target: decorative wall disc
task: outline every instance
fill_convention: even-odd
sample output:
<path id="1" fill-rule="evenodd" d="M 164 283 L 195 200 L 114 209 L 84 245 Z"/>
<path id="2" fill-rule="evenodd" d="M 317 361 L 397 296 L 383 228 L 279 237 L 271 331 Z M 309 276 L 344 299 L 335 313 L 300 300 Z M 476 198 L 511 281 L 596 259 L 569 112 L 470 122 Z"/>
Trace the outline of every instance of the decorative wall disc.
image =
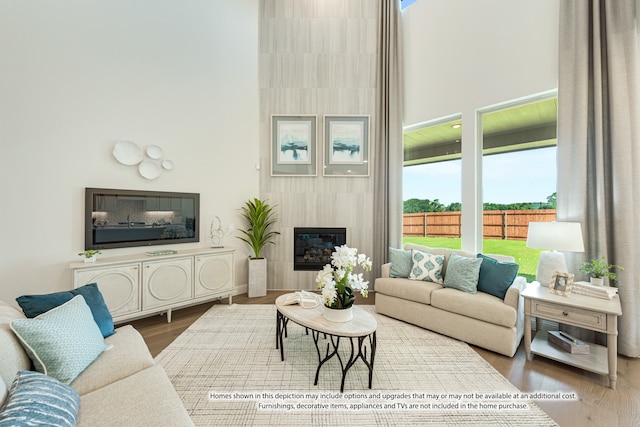
<path id="1" fill-rule="evenodd" d="M 139 172 L 141 176 L 145 178 L 150 180 L 155 179 L 160 176 L 161 170 L 159 166 L 154 162 L 149 160 L 144 160 L 146 161 L 141 162 L 139 166 Z"/>
<path id="2" fill-rule="evenodd" d="M 124 165 L 135 165 L 139 163 L 143 160 L 144 155 L 142 149 L 138 145 L 131 141 L 118 141 L 115 145 L 113 150 L 113 154 L 118 162 Z"/>
<path id="3" fill-rule="evenodd" d="M 157 145 L 152 145 L 147 147 L 146 152 L 148 157 L 152 159 L 161 159 L 163 156 L 163 152 L 161 147 Z"/>

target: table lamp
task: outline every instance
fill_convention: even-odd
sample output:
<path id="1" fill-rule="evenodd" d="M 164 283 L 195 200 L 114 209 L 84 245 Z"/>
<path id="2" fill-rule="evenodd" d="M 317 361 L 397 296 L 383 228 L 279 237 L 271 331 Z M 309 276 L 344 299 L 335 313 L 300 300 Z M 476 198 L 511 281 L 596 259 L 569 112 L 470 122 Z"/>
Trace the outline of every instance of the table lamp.
<path id="1" fill-rule="evenodd" d="M 581 228 L 581 224 L 576 222 L 529 222 L 526 246 L 530 248 L 549 250 L 551 252 L 541 252 L 537 268 L 536 279 L 542 286 L 549 286 L 552 276 L 554 272 L 568 272 L 565 260 L 564 254 L 557 251 L 568 252 L 584 252 L 584 246 Z"/>

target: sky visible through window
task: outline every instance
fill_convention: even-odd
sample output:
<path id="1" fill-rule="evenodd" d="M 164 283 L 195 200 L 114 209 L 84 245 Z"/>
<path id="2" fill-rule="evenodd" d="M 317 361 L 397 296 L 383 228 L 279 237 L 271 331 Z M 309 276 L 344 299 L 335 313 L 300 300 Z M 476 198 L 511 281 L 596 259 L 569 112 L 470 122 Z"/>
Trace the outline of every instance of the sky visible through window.
<path id="1" fill-rule="evenodd" d="M 492 155 L 483 157 L 483 202 L 493 203 L 546 202 L 548 197 L 556 191 L 556 147 L 545 148 Z M 437 199 L 445 206 L 455 202 L 461 202 L 461 160 L 449 161 L 422 165 L 403 167 L 403 200 L 407 200 L 412 198 L 433 200 Z"/>

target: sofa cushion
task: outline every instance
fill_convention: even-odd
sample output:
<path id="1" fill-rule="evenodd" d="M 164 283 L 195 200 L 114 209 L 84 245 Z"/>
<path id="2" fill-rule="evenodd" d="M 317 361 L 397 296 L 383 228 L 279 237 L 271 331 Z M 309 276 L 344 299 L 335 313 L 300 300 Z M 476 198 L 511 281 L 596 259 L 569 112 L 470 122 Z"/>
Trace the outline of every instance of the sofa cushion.
<path id="1" fill-rule="evenodd" d="M 441 273 L 444 278 L 446 275 L 446 270 L 448 261 L 452 251 L 451 249 L 441 248 L 436 248 L 420 245 L 408 243 L 404 245 L 404 250 L 411 250 L 413 249 L 428 253 L 435 255 L 443 255 L 444 259 L 443 267 Z"/>
<path id="2" fill-rule="evenodd" d="M 82 396 L 78 418 L 78 426 L 102 427 L 125 426 L 194 426 L 193 422 L 190 418 L 173 386 L 162 367 L 156 365 L 128 377 Z M 207 384 L 203 390 L 203 398 L 206 398 L 207 391 L 211 384 Z"/>
<path id="3" fill-rule="evenodd" d="M 96 283 L 91 283 L 72 290 L 54 293 L 37 295 L 25 295 L 15 298 L 27 317 L 32 318 L 37 316 L 72 299 L 75 295 L 82 295 L 90 308 L 94 319 L 99 327 L 104 337 L 109 336 L 114 333 L 114 325 L 112 317 L 101 293 Z"/>
<path id="4" fill-rule="evenodd" d="M 407 278 L 411 271 L 413 265 L 413 261 L 411 257 L 411 251 L 393 248 L 389 248 L 389 253 L 391 265 L 391 269 L 389 275 L 391 277 L 396 277 Z"/>
<path id="5" fill-rule="evenodd" d="M 500 262 L 493 258 L 478 253 L 478 258 L 482 259 L 478 282 L 478 290 L 495 296 L 504 300 L 507 290 L 513 282 L 517 275 L 519 269 L 519 265 L 515 263 Z"/>
<path id="6" fill-rule="evenodd" d="M 93 318 L 91 311 L 81 295 L 77 295 L 71 300 L 32 319 L 19 319 L 11 322 L 11 328 L 20 340 L 25 350 L 33 362 L 36 370 L 53 377 L 64 383 L 68 384 L 104 351 L 109 348 Z"/>
<path id="7" fill-rule="evenodd" d="M 0 410 L 0 427 L 42 425 L 54 427 L 58 426 L 63 427 L 75 426 L 80 402 L 80 398 L 76 391 L 52 377 L 31 371 L 21 370 L 17 374 L 11 386 L 7 400 Z"/>
<path id="8" fill-rule="evenodd" d="M 444 280 L 444 287 L 451 288 L 474 294 L 477 292 L 477 287 L 480 268 L 483 259 L 475 258 L 470 258 L 453 253 L 452 253 L 449 260 L 448 270 Z"/>
<path id="9" fill-rule="evenodd" d="M 411 251 L 411 256 L 413 263 L 412 268 L 409 275 L 409 279 L 428 281 L 443 284 L 442 270 L 444 263 L 444 255 L 435 255 L 413 249 Z"/>
<path id="10" fill-rule="evenodd" d="M 504 303 L 500 298 L 481 292 L 473 294 L 469 293 L 461 292 L 455 289 L 444 288 L 431 293 L 431 306 L 454 313 L 506 327 L 515 327 L 517 319 L 517 313 L 514 308 Z"/>
<path id="11" fill-rule="evenodd" d="M 109 384 L 132 375 L 154 365 L 153 359 L 140 333 L 130 325 L 117 328 L 116 333 L 105 339 L 106 343 L 113 346 L 110 350 L 103 353 L 91 364 L 70 384 L 79 394 L 83 395 L 103 387 Z"/>
<path id="12" fill-rule="evenodd" d="M 24 314 L 14 307 L 0 300 L 0 347 L 1 351 L 0 362 L 0 377 L 4 380 L 0 384 L 0 396 L 8 392 L 8 388 L 19 370 L 29 370 L 31 367 L 31 361 L 16 336 L 10 328 L 11 321 L 25 318 Z"/>
<path id="13" fill-rule="evenodd" d="M 375 292 L 379 293 L 424 304 L 431 304 L 431 291 L 442 289 L 442 285 L 432 282 L 419 281 L 400 278 L 386 278 L 377 278 L 375 282 Z"/>

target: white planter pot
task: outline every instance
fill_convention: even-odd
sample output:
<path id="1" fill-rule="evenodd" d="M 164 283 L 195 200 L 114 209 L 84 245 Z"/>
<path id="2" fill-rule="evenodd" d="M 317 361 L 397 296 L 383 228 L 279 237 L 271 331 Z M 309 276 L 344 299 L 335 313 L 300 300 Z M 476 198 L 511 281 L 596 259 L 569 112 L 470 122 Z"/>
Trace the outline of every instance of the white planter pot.
<path id="1" fill-rule="evenodd" d="M 599 286 L 603 286 L 604 282 L 604 279 L 602 278 L 597 278 L 591 277 L 590 279 L 590 283 L 593 285 Z"/>
<path id="2" fill-rule="evenodd" d="M 96 262 L 97 258 L 97 255 L 93 255 L 93 256 L 87 258 L 87 257 L 84 258 L 84 262 L 86 263 L 91 262 Z"/>
<path id="3" fill-rule="evenodd" d="M 267 258 L 259 258 L 255 259 L 249 258 L 248 281 L 248 298 L 266 296 L 267 282 Z"/>
<path id="4" fill-rule="evenodd" d="M 323 313 L 324 318 L 329 321 L 338 323 L 341 322 L 347 322 L 353 318 L 353 314 L 352 310 L 353 306 L 345 309 L 333 309 L 323 305 L 324 310 Z"/>

